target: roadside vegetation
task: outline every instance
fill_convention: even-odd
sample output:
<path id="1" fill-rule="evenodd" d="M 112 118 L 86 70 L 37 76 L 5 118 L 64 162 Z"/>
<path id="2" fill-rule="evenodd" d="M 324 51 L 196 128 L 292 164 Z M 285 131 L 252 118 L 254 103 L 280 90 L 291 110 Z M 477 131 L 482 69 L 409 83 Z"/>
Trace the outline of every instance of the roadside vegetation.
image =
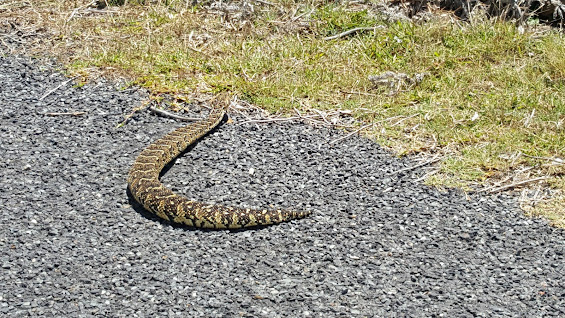
<path id="1" fill-rule="evenodd" d="M 399 156 L 416 154 L 436 164 L 422 179 L 437 187 L 459 187 L 470 192 L 521 191 L 523 207 L 528 214 L 545 216 L 556 226 L 565 227 L 565 37 L 563 33 L 532 21 L 525 27 L 477 16 L 465 24 L 444 13 L 416 21 L 395 18 L 382 12 L 381 2 L 269 1 L 197 3 L 185 0 L 155 1 L 128 1 L 120 6 L 110 6 L 100 10 L 89 6 L 87 1 L 39 0 L 0 5 L 0 19 L 14 30 L 30 35 L 26 53 L 39 56 L 47 51 L 65 65 L 70 75 L 86 79 L 100 75 L 126 78 L 129 84 L 149 88 L 155 96 L 164 93 L 193 95 L 229 91 L 248 103 L 280 115 L 339 113 L 354 119 L 360 133 L 395 151 Z M 357 32 L 339 35 L 357 27 Z"/>

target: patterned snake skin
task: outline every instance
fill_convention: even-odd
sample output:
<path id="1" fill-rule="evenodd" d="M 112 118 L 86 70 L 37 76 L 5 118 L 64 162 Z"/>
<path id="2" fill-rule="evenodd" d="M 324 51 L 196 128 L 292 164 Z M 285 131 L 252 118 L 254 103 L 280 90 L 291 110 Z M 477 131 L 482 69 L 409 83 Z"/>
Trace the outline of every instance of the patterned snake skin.
<path id="1" fill-rule="evenodd" d="M 141 152 L 130 169 L 128 177 L 128 186 L 133 197 L 147 210 L 168 221 L 196 227 L 216 229 L 232 229 L 274 224 L 307 216 L 311 213 L 288 210 L 263 210 L 247 209 L 210 204 L 193 201 L 172 191 L 164 186 L 159 180 L 159 175 L 162 169 L 188 147 L 215 127 L 221 122 L 228 107 L 215 105 L 208 117 L 202 120 L 177 129 L 151 144 Z"/>

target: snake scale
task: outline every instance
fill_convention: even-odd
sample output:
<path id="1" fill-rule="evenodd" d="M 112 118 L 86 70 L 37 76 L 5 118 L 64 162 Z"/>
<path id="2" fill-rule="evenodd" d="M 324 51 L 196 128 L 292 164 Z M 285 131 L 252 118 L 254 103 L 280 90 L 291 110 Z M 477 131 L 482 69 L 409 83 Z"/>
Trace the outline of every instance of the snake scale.
<path id="1" fill-rule="evenodd" d="M 276 209 L 249 209 L 210 204 L 194 201 L 175 193 L 160 182 L 159 176 L 163 168 L 195 142 L 217 126 L 225 116 L 229 103 L 225 103 L 226 106 L 214 106 L 207 118 L 198 121 L 177 129 L 152 143 L 139 154 L 129 171 L 128 180 L 128 187 L 135 200 L 147 210 L 168 221 L 195 227 L 215 229 L 233 229 L 274 224 L 307 216 L 311 212 Z"/>

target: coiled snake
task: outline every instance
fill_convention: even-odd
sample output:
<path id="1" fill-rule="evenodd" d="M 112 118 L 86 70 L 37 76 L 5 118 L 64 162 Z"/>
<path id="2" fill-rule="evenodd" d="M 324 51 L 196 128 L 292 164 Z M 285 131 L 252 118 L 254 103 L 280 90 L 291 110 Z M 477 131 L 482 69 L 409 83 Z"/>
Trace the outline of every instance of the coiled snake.
<path id="1" fill-rule="evenodd" d="M 175 193 L 163 185 L 159 180 L 160 171 L 189 146 L 205 135 L 219 124 L 225 116 L 229 103 L 222 105 L 216 104 L 207 118 L 177 129 L 152 143 L 139 154 L 129 171 L 128 180 L 128 186 L 133 198 L 147 210 L 166 220 L 195 227 L 218 229 L 231 229 L 274 224 L 307 216 L 311 212 L 276 209 L 266 209 L 260 210 L 231 207 L 194 201 Z"/>

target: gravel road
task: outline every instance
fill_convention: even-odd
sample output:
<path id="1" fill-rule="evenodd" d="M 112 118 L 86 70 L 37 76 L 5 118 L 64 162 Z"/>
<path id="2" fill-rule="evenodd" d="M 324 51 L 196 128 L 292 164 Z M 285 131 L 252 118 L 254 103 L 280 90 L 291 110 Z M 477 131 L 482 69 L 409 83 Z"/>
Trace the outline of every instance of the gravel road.
<path id="1" fill-rule="evenodd" d="M 178 160 L 163 178 L 165 184 L 193 199 L 238 206 L 263 208 L 270 206 L 315 210 L 311 218 L 248 231 L 204 231 L 175 226 L 156 220 L 131 202 L 126 191 L 126 174 L 136 155 L 151 141 L 183 123 L 141 112 L 122 128 L 115 127 L 143 98 L 143 93 L 134 89 L 120 90 L 108 82 L 91 83 L 79 88 L 70 82 L 52 90 L 68 80 L 50 67 L 28 58 L 0 57 L 0 203 L 1 209 L 0 248 L 0 317 L 153 317 L 157 316 L 186 317 L 565 317 L 565 231 L 551 228 L 542 220 L 525 218 L 510 195 L 466 197 L 458 191 L 441 192 L 414 181 L 424 172 L 419 169 L 390 176 L 391 172 L 414 165 L 410 160 L 395 158 L 371 141 L 355 136 L 329 147 L 328 142 L 344 134 L 299 123 L 271 124 L 241 124 L 242 118 L 223 124 Z M 67 112 L 86 111 L 82 116 L 45 116 L 50 112 Z"/>

